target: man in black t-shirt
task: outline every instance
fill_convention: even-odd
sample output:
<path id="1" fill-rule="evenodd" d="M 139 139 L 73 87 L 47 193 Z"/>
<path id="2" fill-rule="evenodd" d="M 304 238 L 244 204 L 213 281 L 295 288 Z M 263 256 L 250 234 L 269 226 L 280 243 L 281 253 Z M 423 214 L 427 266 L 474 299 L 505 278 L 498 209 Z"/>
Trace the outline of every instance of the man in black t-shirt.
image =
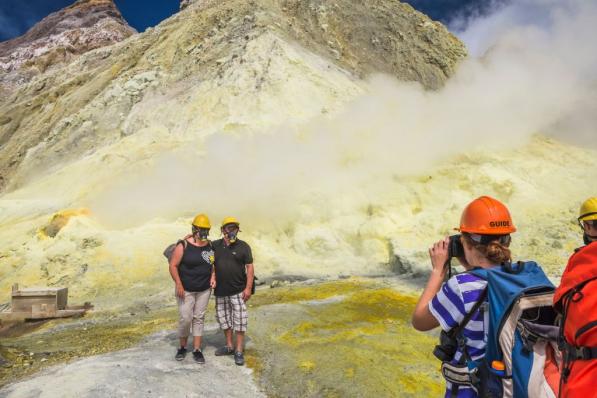
<path id="1" fill-rule="evenodd" d="M 239 223 L 234 217 L 228 217 L 223 220 L 221 228 L 223 238 L 211 243 L 215 253 L 215 263 L 216 285 L 215 291 L 216 301 L 216 314 L 217 320 L 226 337 L 226 346 L 217 349 L 215 355 L 234 355 L 235 363 L 239 365 L 244 365 L 243 346 L 245 333 L 247 329 L 247 323 L 248 317 L 245 302 L 250 299 L 254 280 L 254 271 L 252 254 L 250 246 L 245 242 L 238 239 Z M 233 347 L 233 331 L 236 332 L 236 343 Z"/>

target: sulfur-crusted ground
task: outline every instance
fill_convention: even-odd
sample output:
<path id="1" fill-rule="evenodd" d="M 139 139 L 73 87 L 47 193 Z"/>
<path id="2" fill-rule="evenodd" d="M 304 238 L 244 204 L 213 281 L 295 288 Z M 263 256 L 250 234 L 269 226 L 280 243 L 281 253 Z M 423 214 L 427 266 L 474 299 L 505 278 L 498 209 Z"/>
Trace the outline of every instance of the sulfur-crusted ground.
<path id="1" fill-rule="evenodd" d="M 435 337 L 414 331 L 410 324 L 410 317 L 417 299 L 411 293 L 403 294 L 397 286 L 379 281 L 349 281 L 297 288 L 293 287 L 277 289 L 266 299 L 279 303 L 260 307 L 254 317 L 252 337 L 258 363 L 257 367 L 260 383 L 271 396 L 345 397 L 350 396 L 437 396 L 441 394 L 443 384 L 437 373 L 437 361 L 431 353 L 435 343 Z"/>
<path id="2" fill-rule="evenodd" d="M 158 395 L 188 393 L 190 397 L 210 392 L 216 396 L 240 396 L 242 391 L 248 396 L 352 397 L 368 395 L 382 396 L 436 396 L 441 393 L 442 383 L 437 373 L 437 363 L 430 353 L 436 340 L 433 336 L 416 332 L 410 327 L 410 316 L 416 299 L 412 291 L 400 281 L 383 279 L 349 279 L 323 283 L 319 282 L 260 289 L 250 302 L 250 328 L 246 354 L 247 364 L 253 373 L 233 366 L 231 357 L 215 358 L 212 351 L 224 341 L 213 320 L 213 310 L 207 315 L 208 323 L 205 334 L 206 366 L 198 368 L 188 359 L 182 364 L 172 360 L 176 339 L 175 333 L 176 313 L 173 308 L 113 318 L 97 315 L 74 321 L 51 321 L 32 333 L 3 339 L 1 351 L 12 364 L 12 368 L 2 368 L 0 383 L 5 384 L 30 375 L 25 381 L 3 387 L 0 394 L 11 397 L 32 394 L 43 386 L 48 396 L 60 386 L 70 393 L 87 396 L 113 395 L 146 396 L 148 391 Z M 237 379 L 242 388 L 229 390 L 219 385 L 227 378 Z M 72 378 L 84 378 L 91 373 L 95 378 L 74 384 Z M 75 358 L 90 356 L 82 361 Z M 31 375 L 42 368 L 42 373 Z M 187 378 L 195 381 L 187 384 Z"/>
<path id="3" fill-rule="evenodd" d="M 0 385 L 6 384 L 52 365 L 71 361 L 78 358 L 106 353 L 130 347 L 138 343 L 146 336 L 166 328 L 170 328 L 176 319 L 175 308 L 170 308 L 143 314 L 132 313 L 118 314 L 101 313 L 97 314 L 90 313 L 86 317 L 75 320 L 56 320 L 32 324 L 18 325 L 4 332 L 0 344 L 0 353 L 8 363 L 5 367 L 0 367 Z"/>

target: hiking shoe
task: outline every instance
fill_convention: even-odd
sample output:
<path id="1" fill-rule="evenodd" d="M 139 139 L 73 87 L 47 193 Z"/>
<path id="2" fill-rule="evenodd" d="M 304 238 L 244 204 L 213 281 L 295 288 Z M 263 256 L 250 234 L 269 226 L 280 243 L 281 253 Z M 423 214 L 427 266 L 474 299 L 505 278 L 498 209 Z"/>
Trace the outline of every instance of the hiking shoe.
<path id="1" fill-rule="evenodd" d="M 182 348 L 179 348 L 175 356 L 175 358 L 177 361 L 181 361 L 186 357 L 187 353 L 187 352 L 186 348 L 180 347 Z"/>
<path id="2" fill-rule="evenodd" d="M 201 351 L 200 350 L 197 350 L 193 351 L 193 357 L 196 363 L 205 364 L 205 359 Z"/>
<path id="3" fill-rule="evenodd" d="M 236 365 L 243 366 L 245 362 L 244 360 L 244 356 L 242 352 L 235 352 L 234 355 L 234 360 Z"/>
<path id="4" fill-rule="evenodd" d="M 219 348 L 215 351 L 215 355 L 218 356 L 230 355 L 234 354 L 234 349 L 230 347 L 226 346 L 224 346 Z"/>

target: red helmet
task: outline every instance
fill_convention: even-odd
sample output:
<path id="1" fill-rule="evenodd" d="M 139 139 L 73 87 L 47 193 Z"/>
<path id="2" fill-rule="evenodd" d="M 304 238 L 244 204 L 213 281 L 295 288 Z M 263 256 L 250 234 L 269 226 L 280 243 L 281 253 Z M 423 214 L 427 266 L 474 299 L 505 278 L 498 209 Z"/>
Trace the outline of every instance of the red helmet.
<path id="1" fill-rule="evenodd" d="M 515 232 L 516 228 L 513 224 L 510 213 L 505 205 L 496 199 L 486 196 L 482 196 L 472 201 L 464 210 L 461 217 L 459 231 L 469 233 L 484 235 L 506 235 Z"/>

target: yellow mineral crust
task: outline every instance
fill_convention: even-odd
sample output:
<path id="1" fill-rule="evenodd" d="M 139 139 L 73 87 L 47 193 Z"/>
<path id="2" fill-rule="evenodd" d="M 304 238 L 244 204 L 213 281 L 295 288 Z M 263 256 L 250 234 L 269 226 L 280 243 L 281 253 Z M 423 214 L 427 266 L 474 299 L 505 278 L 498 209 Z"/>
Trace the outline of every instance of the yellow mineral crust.
<path id="1" fill-rule="evenodd" d="M 270 299 L 277 298 L 278 304 L 257 308 L 256 323 L 262 324 L 267 319 L 276 319 L 275 323 L 266 327 L 254 326 L 251 336 L 254 341 L 249 352 L 266 364 L 259 367 L 260 380 L 270 395 L 275 396 L 362 396 L 366 395 L 415 397 L 420 396 L 440 396 L 444 388 L 443 382 L 436 371 L 439 363 L 431 353 L 436 342 L 434 335 L 417 332 L 410 326 L 410 318 L 416 301 L 416 297 L 379 284 L 373 280 L 348 280 L 303 287 L 285 287 L 257 293 Z"/>

